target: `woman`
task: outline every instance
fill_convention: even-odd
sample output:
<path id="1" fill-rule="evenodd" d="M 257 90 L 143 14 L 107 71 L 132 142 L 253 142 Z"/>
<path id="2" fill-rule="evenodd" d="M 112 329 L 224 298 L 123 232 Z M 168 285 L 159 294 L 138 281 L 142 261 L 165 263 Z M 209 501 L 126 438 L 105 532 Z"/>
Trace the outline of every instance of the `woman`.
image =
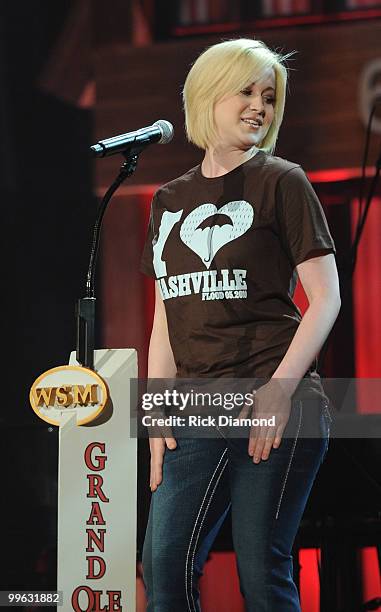
<path id="1" fill-rule="evenodd" d="M 286 57 L 274 52 L 259 40 L 241 39 L 214 44 L 199 57 L 187 75 L 183 95 L 188 139 L 205 151 L 202 163 L 159 189 L 153 199 L 150 224 L 142 260 L 142 270 L 156 278 L 155 312 L 149 350 L 148 378 L 245 378 L 253 381 L 254 414 L 269 417 L 276 411 L 276 426 L 251 427 L 249 438 L 232 438 L 217 427 L 215 438 L 178 437 L 175 430 L 150 439 L 152 500 L 143 554 L 143 569 L 150 612 L 200 611 L 197 581 L 213 541 L 230 507 L 232 511 L 232 529 L 241 589 L 248 612 L 294 612 L 300 609 L 298 594 L 292 578 L 292 545 L 315 477 L 328 446 L 329 414 L 316 367 L 316 357 L 331 329 L 340 308 L 339 288 L 334 256 L 335 247 L 318 199 L 300 165 L 272 155 L 283 116 L 287 81 Z M 292 298 L 297 274 L 310 302 L 303 319 Z M 251 409 L 248 401 L 242 412 L 247 415 Z M 259 376 L 269 382 L 254 385 Z"/>

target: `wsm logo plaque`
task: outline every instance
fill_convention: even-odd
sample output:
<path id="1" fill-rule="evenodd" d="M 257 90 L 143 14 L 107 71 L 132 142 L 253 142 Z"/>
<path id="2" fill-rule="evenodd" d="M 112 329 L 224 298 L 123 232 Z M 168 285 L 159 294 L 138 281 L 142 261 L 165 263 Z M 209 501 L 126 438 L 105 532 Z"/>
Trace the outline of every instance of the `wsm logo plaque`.
<path id="1" fill-rule="evenodd" d="M 30 393 L 30 403 L 35 413 L 42 419 L 51 424 L 59 426 L 64 416 L 70 413 L 76 413 L 77 425 L 83 425 L 91 422 L 99 416 L 108 402 L 109 394 L 105 381 L 94 371 L 80 366 L 71 366 L 67 365 L 53 368 L 45 372 L 34 381 Z"/>

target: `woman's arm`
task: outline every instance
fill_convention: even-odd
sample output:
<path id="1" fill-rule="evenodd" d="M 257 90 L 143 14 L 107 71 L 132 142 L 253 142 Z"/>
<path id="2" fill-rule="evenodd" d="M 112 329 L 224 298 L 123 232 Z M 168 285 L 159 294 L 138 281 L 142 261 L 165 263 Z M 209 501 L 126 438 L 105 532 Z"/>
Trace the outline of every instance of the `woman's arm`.
<path id="1" fill-rule="evenodd" d="M 288 349 L 272 377 L 271 381 L 257 391 L 257 403 L 261 411 L 269 410 L 269 415 L 274 414 L 274 404 L 276 408 L 278 427 L 270 433 L 263 427 L 260 432 L 256 427 L 250 434 L 248 452 L 255 463 L 268 459 L 272 447 L 278 448 L 290 414 L 291 398 L 295 390 L 323 345 L 337 317 L 341 303 L 337 270 L 333 253 L 316 256 L 304 261 L 297 266 L 299 277 L 308 299 L 309 305 L 290 344 Z"/>
<path id="2" fill-rule="evenodd" d="M 333 254 L 319 255 L 304 261 L 297 266 L 298 275 L 308 300 L 309 305 L 283 359 L 274 373 L 273 378 L 287 379 L 287 385 L 291 395 L 292 394 L 322 347 L 338 315 L 341 304 L 339 282 L 335 259 Z"/>
<path id="3" fill-rule="evenodd" d="M 153 323 L 149 346 L 148 361 L 148 378 L 174 378 L 176 374 L 176 367 L 171 346 L 169 341 L 168 328 L 165 307 L 160 292 L 157 280 L 155 286 L 155 307 Z M 177 445 L 170 428 L 165 428 L 165 430 L 155 431 L 149 441 L 150 445 L 151 458 L 150 473 L 150 488 L 153 493 L 162 482 L 162 471 L 163 459 L 166 448 L 173 450 Z"/>
<path id="4" fill-rule="evenodd" d="M 167 321 L 164 303 L 161 296 L 157 280 L 155 283 L 155 307 L 152 330 L 150 339 L 148 357 L 148 378 L 174 378 L 176 374 L 176 367 L 171 346 L 169 340 Z"/>

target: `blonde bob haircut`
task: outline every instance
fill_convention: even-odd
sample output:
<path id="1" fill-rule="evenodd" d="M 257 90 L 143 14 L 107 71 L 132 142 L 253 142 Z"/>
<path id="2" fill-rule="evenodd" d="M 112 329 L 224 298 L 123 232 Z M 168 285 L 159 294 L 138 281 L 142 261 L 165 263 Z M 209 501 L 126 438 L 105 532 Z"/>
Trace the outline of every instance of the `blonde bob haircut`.
<path id="1" fill-rule="evenodd" d="M 286 60 L 293 55 L 295 51 L 283 55 L 271 50 L 260 40 L 242 38 L 221 42 L 206 49 L 196 60 L 188 74 L 183 89 L 183 100 L 185 115 L 185 125 L 188 140 L 202 149 L 206 149 L 215 142 L 217 137 L 214 119 L 214 105 L 226 95 L 236 95 L 254 82 L 260 79 L 264 71 L 272 67 L 275 71 L 276 83 L 274 118 L 268 132 L 258 148 L 270 153 L 274 151 L 280 127 L 283 119 L 288 75 L 288 69 L 285 64 Z"/>

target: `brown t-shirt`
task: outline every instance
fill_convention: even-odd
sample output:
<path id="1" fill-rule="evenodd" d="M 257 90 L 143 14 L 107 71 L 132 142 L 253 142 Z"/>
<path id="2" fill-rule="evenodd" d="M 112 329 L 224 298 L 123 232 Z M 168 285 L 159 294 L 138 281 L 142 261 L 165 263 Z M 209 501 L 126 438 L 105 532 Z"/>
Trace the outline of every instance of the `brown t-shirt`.
<path id="1" fill-rule="evenodd" d="M 170 341 L 177 367 L 177 376 L 183 378 L 214 377 L 270 377 L 284 356 L 301 319 L 301 313 L 292 299 L 297 279 L 295 266 L 313 255 L 316 250 L 336 251 L 322 207 L 305 173 L 299 165 L 259 150 L 254 157 L 221 177 L 207 178 L 202 175 L 200 164 L 162 187 L 154 194 L 149 225 L 140 270 L 158 280 L 166 310 Z M 315 362 L 308 374 L 314 379 Z"/>

